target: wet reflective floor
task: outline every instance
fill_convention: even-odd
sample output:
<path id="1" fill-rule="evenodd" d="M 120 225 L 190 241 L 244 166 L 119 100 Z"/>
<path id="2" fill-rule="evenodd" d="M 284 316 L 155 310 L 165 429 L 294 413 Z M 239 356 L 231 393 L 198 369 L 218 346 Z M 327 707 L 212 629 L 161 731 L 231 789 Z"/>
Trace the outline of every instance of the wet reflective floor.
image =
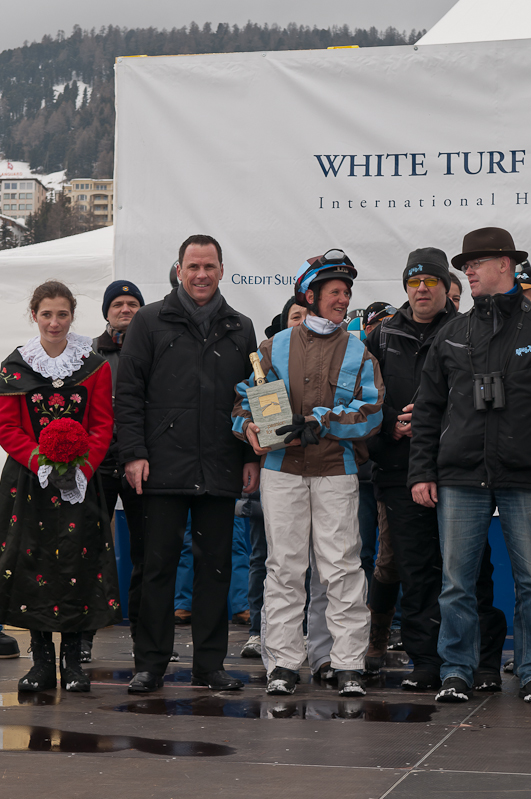
<path id="1" fill-rule="evenodd" d="M 89 694 L 71 694 L 59 689 L 33 694 L 17 693 L 17 681 L 30 667 L 27 632 L 15 631 L 23 657 L 0 661 L 0 786 L 6 799 L 49 799 L 208 799 L 217 795 L 240 799 L 267 799 L 279 795 L 292 799 L 320 799 L 334 791 L 354 799 L 422 799 L 433 794 L 442 797 L 531 799 L 531 707 L 518 700 L 518 679 L 505 674 L 502 694 L 477 694 L 464 705 L 437 705 L 432 692 L 406 693 L 399 686 L 408 673 L 407 658 L 401 653 L 391 653 L 383 673 L 367 680 L 367 696 L 354 699 L 339 698 L 336 686 L 316 681 L 304 666 L 295 694 L 285 698 L 265 694 L 265 673 L 260 660 L 242 660 L 238 655 L 248 630 L 231 626 L 227 670 L 244 681 L 244 690 L 224 693 L 190 685 L 192 652 L 190 628 L 176 629 L 176 645 L 182 661 L 169 666 L 162 689 L 144 697 L 126 693 L 133 672 L 127 627 L 113 627 L 97 633 L 93 662 L 85 667 L 93 683 Z"/>
<path id="2" fill-rule="evenodd" d="M 113 710 L 126 713 L 173 716 L 177 715 L 215 717 L 264 719 L 287 718 L 310 719 L 353 719 L 366 721 L 424 723 L 430 721 L 437 709 L 435 705 L 418 705 L 410 703 L 392 703 L 365 699 L 334 701 L 324 699 L 281 701 L 278 697 L 260 701 L 248 699 L 230 699 L 218 695 L 189 699 L 174 699 L 156 698 L 139 700 L 118 705 Z"/>

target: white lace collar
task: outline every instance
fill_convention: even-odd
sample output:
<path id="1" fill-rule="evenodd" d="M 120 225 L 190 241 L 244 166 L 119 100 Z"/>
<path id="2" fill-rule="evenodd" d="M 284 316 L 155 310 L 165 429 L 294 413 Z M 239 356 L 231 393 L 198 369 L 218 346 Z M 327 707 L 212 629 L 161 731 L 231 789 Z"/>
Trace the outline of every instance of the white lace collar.
<path id="1" fill-rule="evenodd" d="M 18 349 L 24 361 L 36 372 L 46 378 L 63 379 L 70 376 L 83 365 L 83 357 L 89 355 L 92 350 L 92 338 L 70 332 L 67 335 L 67 345 L 64 351 L 54 359 L 48 355 L 42 346 L 39 336 L 34 337 L 23 346 Z"/>

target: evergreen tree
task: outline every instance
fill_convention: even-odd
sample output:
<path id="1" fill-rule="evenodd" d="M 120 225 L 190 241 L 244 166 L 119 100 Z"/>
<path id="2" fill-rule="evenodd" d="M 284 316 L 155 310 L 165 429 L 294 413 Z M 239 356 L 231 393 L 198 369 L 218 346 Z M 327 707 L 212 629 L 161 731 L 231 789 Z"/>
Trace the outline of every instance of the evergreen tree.
<path id="1" fill-rule="evenodd" d="M 68 178 L 79 177 L 111 178 L 113 173 L 114 111 L 114 61 L 117 56 L 139 55 L 173 55 L 199 53 L 325 48 L 330 46 L 357 45 L 364 47 L 414 44 L 425 31 L 400 32 L 391 27 L 380 33 L 376 28 L 351 30 L 347 25 L 324 28 L 301 26 L 291 23 L 285 27 L 249 22 L 242 27 L 221 22 L 214 31 L 209 22 L 201 28 L 193 21 L 189 26 L 160 31 L 154 28 L 128 30 L 114 26 L 87 31 L 76 25 L 69 37 L 59 30 L 55 38 L 47 35 L 42 40 L 0 53 L 0 148 L 8 158 L 28 161 L 32 170 L 54 171 L 66 168 Z M 80 98 L 81 83 L 85 84 Z"/>

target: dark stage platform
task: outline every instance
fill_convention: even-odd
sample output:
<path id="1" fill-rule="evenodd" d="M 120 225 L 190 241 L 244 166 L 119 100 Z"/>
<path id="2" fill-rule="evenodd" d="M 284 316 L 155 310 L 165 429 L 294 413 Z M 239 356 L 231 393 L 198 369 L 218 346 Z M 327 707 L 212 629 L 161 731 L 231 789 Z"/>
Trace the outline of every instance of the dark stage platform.
<path id="1" fill-rule="evenodd" d="M 170 665 L 163 690 L 142 698 L 126 694 L 133 667 L 128 627 L 114 627 L 97 633 L 93 662 L 87 665 L 93 685 L 90 694 L 68 694 L 60 689 L 35 695 L 17 693 L 17 680 L 30 666 L 27 631 L 15 631 L 22 654 L 20 659 L 0 660 L 0 795 L 6 799 L 134 799 L 207 799 L 218 796 L 239 799 L 320 799 L 331 796 L 338 799 L 424 799 L 431 796 L 440 799 L 531 799 L 531 707 L 518 698 L 518 679 L 505 674 L 503 694 L 477 694 L 465 705 L 436 705 L 432 693 L 406 693 L 398 687 L 407 667 L 402 653 L 392 653 L 386 675 L 368 682 L 367 697 L 357 700 L 340 700 L 335 689 L 312 682 L 307 668 L 293 698 L 268 697 L 265 692 L 265 673 L 260 661 L 239 659 L 240 647 L 247 637 L 247 628 L 231 626 L 229 656 L 225 667 L 245 681 L 244 691 L 220 694 L 190 686 L 191 640 L 190 627 L 176 628 L 176 643 L 182 662 Z"/>

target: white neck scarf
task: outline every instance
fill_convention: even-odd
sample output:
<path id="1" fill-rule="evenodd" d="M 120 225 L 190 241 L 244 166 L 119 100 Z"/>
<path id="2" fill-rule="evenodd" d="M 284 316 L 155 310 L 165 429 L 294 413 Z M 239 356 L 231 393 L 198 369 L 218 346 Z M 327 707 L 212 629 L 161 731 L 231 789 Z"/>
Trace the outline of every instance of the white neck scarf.
<path id="1" fill-rule="evenodd" d="M 316 333 L 326 335 L 331 333 L 340 327 L 340 324 L 336 324 L 327 319 L 317 316 L 308 314 L 305 320 L 305 323 L 309 329 Z"/>

